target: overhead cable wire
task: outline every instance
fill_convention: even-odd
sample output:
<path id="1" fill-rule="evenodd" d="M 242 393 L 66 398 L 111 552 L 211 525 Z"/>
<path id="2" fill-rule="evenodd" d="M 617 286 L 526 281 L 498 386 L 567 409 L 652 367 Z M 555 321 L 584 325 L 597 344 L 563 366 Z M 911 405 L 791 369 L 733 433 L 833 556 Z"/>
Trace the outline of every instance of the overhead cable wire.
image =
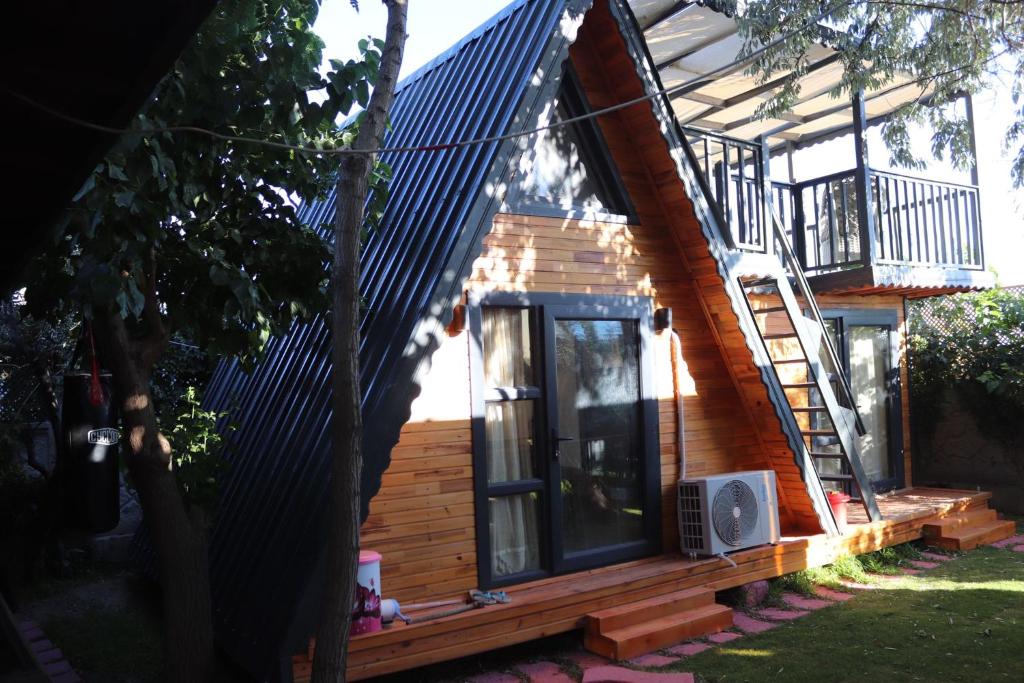
<path id="1" fill-rule="evenodd" d="M 762 46 L 723 65 L 670 87 L 661 89 L 641 96 L 580 115 L 517 132 L 455 141 L 414 146 L 384 147 L 368 150 L 357 150 L 349 148 L 329 150 L 262 139 L 226 134 L 196 126 L 179 125 L 145 128 L 118 128 L 85 120 L 57 110 L 9 88 L 3 88 L 11 96 L 54 117 L 81 127 L 112 135 L 148 137 L 165 134 L 191 133 L 227 142 L 256 145 L 308 154 L 332 156 L 440 151 L 468 146 L 512 140 L 607 115 L 656 98 L 682 91 L 710 78 L 727 73 L 765 53 L 815 25 L 840 5 L 849 4 L 848 0 L 841 1 L 829 6 L 804 23 Z"/>

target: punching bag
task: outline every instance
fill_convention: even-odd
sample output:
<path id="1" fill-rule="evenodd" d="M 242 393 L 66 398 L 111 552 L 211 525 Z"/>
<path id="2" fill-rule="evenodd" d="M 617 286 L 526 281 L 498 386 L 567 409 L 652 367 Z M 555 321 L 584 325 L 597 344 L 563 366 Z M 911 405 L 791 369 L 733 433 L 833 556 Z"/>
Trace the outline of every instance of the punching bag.
<path id="1" fill-rule="evenodd" d="M 89 533 L 98 533 L 111 530 L 119 524 L 120 498 L 118 446 L 120 439 L 116 409 L 112 394 L 111 376 L 94 369 L 93 373 L 83 372 L 69 373 L 64 376 L 62 419 L 62 466 L 65 476 L 64 508 L 66 525 L 70 528 Z"/>

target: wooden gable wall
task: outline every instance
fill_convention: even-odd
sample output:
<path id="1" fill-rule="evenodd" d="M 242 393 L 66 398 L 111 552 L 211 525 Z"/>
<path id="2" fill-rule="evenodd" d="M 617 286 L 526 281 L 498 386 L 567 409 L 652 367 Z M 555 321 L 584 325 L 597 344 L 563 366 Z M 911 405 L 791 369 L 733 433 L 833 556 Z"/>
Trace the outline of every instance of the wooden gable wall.
<path id="1" fill-rule="evenodd" d="M 497 215 L 465 287 L 477 291 L 553 292 L 650 296 L 656 307 L 670 307 L 682 343 L 687 477 L 774 466 L 779 475 L 784 530 L 813 530 L 813 512 L 798 474 L 787 469 L 781 428 L 740 333 L 727 295 L 648 104 L 599 120 L 623 181 L 640 216 L 640 224 L 505 214 Z M 474 523 L 468 330 L 452 333 L 439 348 L 402 434 L 362 532 L 362 546 L 382 553 L 382 585 L 385 595 L 407 603 L 458 595 L 478 586 Z M 640 86 L 618 31 L 602 1 L 588 15 L 570 55 L 594 107 L 631 97 Z M 660 436 L 663 548 L 676 550 L 675 483 L 679 476 L 669 335 L 654 334 Z M 753 406 L 737 389 L 737 381 L 756 382 L 762 401 Z M 607 85 L 614 78 L 632 85 L 626 92 L 612 92 Z"/>

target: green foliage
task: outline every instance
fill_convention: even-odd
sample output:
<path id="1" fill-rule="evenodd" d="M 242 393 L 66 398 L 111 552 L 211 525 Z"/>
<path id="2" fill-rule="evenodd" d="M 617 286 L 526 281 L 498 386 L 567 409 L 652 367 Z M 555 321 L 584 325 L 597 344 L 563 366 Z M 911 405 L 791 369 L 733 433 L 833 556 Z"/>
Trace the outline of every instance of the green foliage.
<path id="1" fill-rule="evenodd" d="M 324 226 L 302 224 L 295 203 L 326 197 L 336 177 L 337 159 L 181 132 L 150 136 L 125 135 L 82 186 L 56 243 L 31 265 L 26 296 L 34 312 L 41 315 L 81 309 L 88 316 L 112 308 L 128 321 L 139 339 L 153 333 L 152 324 L 140 321 L 144 308 L 158 312 L 167 333 L 180 333 L 212 354 L 223 353 L 248 358 L 258 355 L 270 336 L 326 307 L 329 248 L 316 232 Z M 134 127 L 195 126 L 230 135 L 330 149 L 346 146 L 354 137 L 360 117 L 344 130 L 335 123 L 356 105 L 365 106 L 380 63 L 381 42 L 362 40 L 359 60 L 331 61 L 332 71 L 321 76 L 323 42 L 311 29 L 320 5 L 306 0 L 259 1 L 223 0 L 159 86 L 146 109 L 133 120 Z M 383 190 L 388 171 L 380 168 L 373 187 Z"/>
<path id="2" fill-rule="evenodd" d="M 761 83 L 786 75 L 785 83 L 758 107 L 758 115 L 770 118 L 792 108 L 801 98 L 800 78 L 807 73 L 809 52 L 816 42 L 840 49 L 844 75 L 831 96 L 849 100 L 855 92 L 889 88 L 893 82 L 909 80 L 929 89 L 930 94 L 905 104 L 882 127 L 894 164 L 918 168 L 924 163 L 910 148 L 909 126 L 926 121 L 932 130 L 932 154 L 939 159 L 948 156 L 957 167 L 968 168 L 972 158 L 964 113 L 951 106 L 961 94 L 979 92 L 987 78 L 1008 72 L 1018 116 L 1006 135 L 1008 145 L 1024 143 L 1024 3 L 983 0 L 957 0 L 849 2 L 821 2 L 817 0 L 752 0 L 743 3 L 725 0 L 719 4 L 735 11 L 738 5 L 740 26 L 748 53 L 796 29 L 800 33 L 754 58 L 750 70 Z M 1024 145 L 1015 150 L 1014 180 L 1019 187 L 1024 181 Z"/>
<path id="3" fill-rule="evenodd" d="M 916 303 L 911 306 L 908 322 L 910 331 L 911 385 L 915 404 L 930 409 L 916 411 L 916 423 L 927 432 L 931 431 L 941 411 L 934 409 L 942 404 L 948 391 L 959 392 L 965 399 L 962 403 L 969 409 L 983 431 L 1011 446 L 1021 445 L 1024 435 L 1024 292 L 1004 289 L 993 289 L 988 291 L 948 296 Z M 1016 464 L 1024 467 L 1024 456 Z"/>
<path id="4" fill-rule="evenodd" d="M 151 392 L 160 425 L 172 425 L 183 409 L 182 405 L 189 388 L 194 388 L 195 392 L 201 395 L 204 391 L 216 366 L 215 358 L 186 339 L 172 339 L 154 370 L 151 381 Z"/>
<path id="5" fill-rule="evenodd" d="M 226 470 L 228 462 L 224 458 L 227 445 L 222 431 L 218 431 L 218 423 L 228 417 L 228 412 L 204 411 L 194 386 L 188 386 L 178 405 L 180 410 L 166 436 L 171 443 L 177 481 L 184 500 L 191 505 L 195 505 L 208 513 L 213 511 L 218 489 L 218 479 Z M 226 431 L 230 431 L 234 428 L 229 426 Z"/>

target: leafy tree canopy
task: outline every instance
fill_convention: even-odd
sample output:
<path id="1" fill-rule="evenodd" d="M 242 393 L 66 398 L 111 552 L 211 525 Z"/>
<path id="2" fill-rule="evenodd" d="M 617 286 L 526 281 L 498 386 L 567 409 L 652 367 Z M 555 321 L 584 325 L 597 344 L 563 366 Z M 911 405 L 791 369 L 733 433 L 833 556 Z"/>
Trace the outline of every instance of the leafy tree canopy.
<path id="1" fill-rule="evenodd" d="M 963 93 L 977 93 L 991 76 L 1010 76 L 1017 117 L 1005 136 L 1008 146 L 1015 147 L 1013 170 L 1015 185 L 1024 185 L 1024 107 L 1021 101 L 1024 83 L 1024 2 L 1017 0 L 774 0 L 724 0 L 721 4 L 737 12 L 748 53 L 800 27 L 813 26 L 755 56 L 751 69 L 762 83 L 792 71 L 784 86 L 759 108 L 759 115 L 771 116 L 790 109 L 800 98 L 800 77 L 807 73 L 809 48 L 817 41 L 840 49 L 845 72 L 833 96 L 849 99 L 856 91 L 890 87 L 896 78 L 910 79 L 928 88 L 926 95 L 900 108 L 882 127 L 894 164 L 920 168 L 924 162 L 911 150 L 909 128 L 914 123 L 928 123 L 932 131 L 932 153 L 937 159 L 950 158 L 957 167 L 967 168 L 972 160 L 966 118 L 951 106 Z"/>
<path id="2" fill-rule="evenodd" d="M 162 348 L 176 330 L 212 353 L 251 354 L 292 320 L 325 307 L 329 250 L 316 232 L 321 226 L 302 225 L 293 201 L 324 197 L 336 177 L 337 160 L 265 146 L 217 140 L 195 134 L 167 133 L 153 136 L 124 136 L 89 178 L 77 196 L 60 239 L 30 269 L 26 296 L 33 311 L 51 313 L 80 308 L 89 316 L 113 306 L 132 326 L 137 340 Z M 355 129 L 341 130 L 336 121 L 356 104 L 365 106 L 380 60 L 380 42 L 360 41 L 361 59 L 344 62 L 331 60 L 332 70 L 324 77 L 319 72 L 324 44 L 311 28 L 319 8 L 317 1 L 291 0 L 270 3 L 223 0 L 133 124 L 137 128 L 192 125 L 225 134 L 329 149 L 349 144 Z"/>

